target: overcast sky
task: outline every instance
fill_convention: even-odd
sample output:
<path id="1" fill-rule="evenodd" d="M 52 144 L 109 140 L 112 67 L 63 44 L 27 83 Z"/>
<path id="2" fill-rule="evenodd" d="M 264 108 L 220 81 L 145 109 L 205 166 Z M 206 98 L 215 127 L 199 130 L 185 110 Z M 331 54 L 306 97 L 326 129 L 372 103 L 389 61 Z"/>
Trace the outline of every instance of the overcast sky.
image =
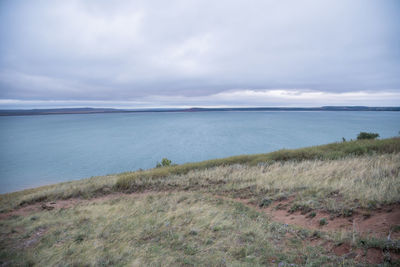
<path id="1" fill-rule="evenodd" d="M 0 108 L 26 108 L 80 106 L 137 108 L 150 107 L 233 106 L 302 106 L 347 105 L 400 106 L 400 1 L 396 0 L 266 1 L 183 0 L 155 1 L 112 1 L 0 0 Z"/>

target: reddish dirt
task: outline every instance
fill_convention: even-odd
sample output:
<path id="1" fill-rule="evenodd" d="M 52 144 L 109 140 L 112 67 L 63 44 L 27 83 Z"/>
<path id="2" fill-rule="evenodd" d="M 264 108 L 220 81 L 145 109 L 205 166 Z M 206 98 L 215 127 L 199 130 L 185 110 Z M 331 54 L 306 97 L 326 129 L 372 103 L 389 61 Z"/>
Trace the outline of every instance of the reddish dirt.
<path id="1" fill-rule="evenodd" d="M 369 264 L 378 264 L 383 262 L 384 260 L 384 254 L 382 250 L 375 248 L 370 248 L 366 250 L 365 250 L 358 248 L 352 248 L 350 244 L 346 243 L 345 243 L 338 246 L 333 247 L 332 250 L 337 256 L 341 256 L 345 258 L 352 258 L 358 262 L 363 262 Z M 393 259 L 393 255 L 397 255 L 392 253 L 392 257 Z"/>
<path id="2" fill-rule="evenodd" d="M 342 256 L 349 253 L 351 251 L 351 247 L 350 244 L 346 243 L 341 245 L 340 245 L 333 248 L 333 251 L 336 255 L 341 256 Z"/>
<path id="3" fill-rule="evenodd" d="M 0 220 L 6 219 L 13 216 L 28 216 L 36 212 L 44 210 L 62 209 L 71 208 L 77 205 L 88 203 L 95 203 L 104 201 L 118 198 L 122 196 L 129 197 L 138 197 L 155 193 L 153 192 L 145 192 L 141 193 L 129 194 L 119 193 L 115 193 L 102 196 L 90 199 L 74 198 L 63 200 L 52 201 L 46 202 L 40 202 L 25 206 L 20 207 L 8 212 L 4 213 L 0 213 Z"/>
<path id="4" fill-rule="evenodd" d="M 400 232 L 392 232 L 390 231 L 393 226 L 400 224 L 400 204 L 387 206 L 378 210 L 367 211 L 361 209 L 354 212 L 352 216 L 348 217 L 336 217 L 332 218 L 328 212 L 320 211 L 315 211 L 316 216 L 312 218 L 307 214 L 303 214 L 299 211 L 291 213 L 287 210 L 294 198 L 292 197 L 282 201 L 278 201 L 268 207 L 264 208 L 259 207 L 248 199 L 233 199 L 225 197 L 221 197 L 219 198 L 230 199 L 239 202 L 257 209 L 266 213 L 270 216 L 272 220 L 286 224 L 299 226 L 310 230 L 329 231 L 346 231 L 355 232 L 360 235 L 366 235 L 381 238 L 386 238 L 390 235 L 390 239 L 400 239 Z M 326 225 L 320 225 L 320 220 L 324 218 L 328 221 Z"/>
<path id="5" fill-rule="evenodd" d="M 75 199 L 62 200 L 58 200 L 55 202 L 44 202 L 46 203 L 40 202 L 36 203 L 26 206 L 21 207 L 13 210 L 9 212 L 3 213 L 0 214 L 0 220 L 6 219 L 13 216 L 28 216 L 36 212 L 46 209 L 45 206 L 49 210 L 53 209 L 69 208 L 82 203 L 84 202 L 88 202 L 90 200 L 85 200 L 77 198 L 73 198 Z"/>

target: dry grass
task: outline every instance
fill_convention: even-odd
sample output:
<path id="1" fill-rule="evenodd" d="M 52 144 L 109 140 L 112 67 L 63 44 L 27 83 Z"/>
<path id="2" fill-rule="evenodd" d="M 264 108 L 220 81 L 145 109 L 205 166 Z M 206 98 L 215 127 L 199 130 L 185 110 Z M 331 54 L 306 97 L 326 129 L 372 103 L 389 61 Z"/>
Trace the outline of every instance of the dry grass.
<path id="1" fill-rule="evenodd" d="M 33 217 L 14 217 L 0 222 L 1 229 L 0 240 L 0 264 L 6 265 L 71 266 L 107 266 L 111 265 L 156 266 L 181 266 L 185 265 L 218 266 L 248 266 L 273 265 L 289 266 L 295 264 L 315 266 L 326 265 L 335 266 L 340 263 L 352 263 L 330 255 L 322 249 L 309 246 L 301 240 L 309 233 L 270 222 L 266 216 L 241 204 L 195 193 L 160 193 L 139 197 L 125 196 L 100 202 L 89 202 L 70 209 L 37 212 Z M 294 237 L 289 240 L 284 240 L 288 232 Z"/>
<path id="2" fill-rule="evenodd" d="M 194 170 L 202 170 L 220 166 L 227 166 L 236 164 L 254 166 L 261 164 L 269 164 L 277 161 L 281 162 L 290 161 L 317 160 L 332 160 L 341 159 L 347 157 L 353 157 L 367 155 L 400 153 L 400 138 L 390 138 L 381 140 L 361 140 L 323 145 L 291 150 L 285 149 L 265 154 L 244 155 L 206 161 L 153 169 L 137 172 L 129 172 L 121 174 L 116 184 L 116 190 L 131 190 L 131 182 L 135 183 L 135 179 L 155 179 L 162 178 L 173 175 L 183 175 Z"/>
<path id="3" fill-rule="evenodd" d="M 362 206 L 375 206 L 379 204 L 392 203 L 399 200 L 399 164 L 400 138 L 393 139 L 358 141 L 339 143 L 294 150 L 285 150 L 259 155 L 248 155 L 216 160 L 174 166 L 86 179 L 37 188 L 9 194 L 0 195 L 0 212 L 4 212 L 18 206 L 48 200 L 65 199 L 74 197 L 89 198 L 110 193 L 114 191 L 133 192 L 148 190 L 199 190 L 233 195 L 235 196 L 260 198 L 266 196 L 274 198 L 280 194 L 284 196 L 297 192 L 298 201 L 316 208 L 323 207 L 329 210 L 342 210 L 346 205 L 355 206 L 348 202 L 358 200 Z M 337 192 L 349 203 L 340 203 L 325 197 Z M 355 151 L 363 151 L 359 156 Z M 348 155 L 337 158 L 338 155 Z M 394 150 L 394 154 L 388 153 Z"/>
<path id="4" fill-rule="evenodd" d="M 277 162 L 266 165 L 253 166 L 241 165 L 222 166 L 204 170 L 195 170 L 183 175 L 173 175 L 160 179 L 137 178 L 131 181 L 131 191 L 154 190 L 170 190 L 174 189 L 187 190 L 197 190 L 243 197 L 269 197 L 274 198 L 296 194 L 299 201 L 309 201 L 314 208 L 323 207 L 327 209 L 333 209 L 332 198 L 336 199 L 335 205 L 339 205 L 338 200 L 342 200 L 347 205 L 360 205 L 367 208 L 373 204 L 388 204 L 400 201 L 400 154 L 386 154 L 373 156 L 351 157 L 338 160 L 308 160 L 300 162 Z"/>
<path id="5" fill-rule="evenodd" d="M 0 212 L 5 212 L 18 206 L 24 205 L 40 201 L 62 199 L 66 199 L 76 197 L 85 198 L 89 198 L 110 193 L 118 178 L 116 175 L 111 175 L 107 176 L 102 176 L 67 182 L 46 186 L 0 195 Z"/>

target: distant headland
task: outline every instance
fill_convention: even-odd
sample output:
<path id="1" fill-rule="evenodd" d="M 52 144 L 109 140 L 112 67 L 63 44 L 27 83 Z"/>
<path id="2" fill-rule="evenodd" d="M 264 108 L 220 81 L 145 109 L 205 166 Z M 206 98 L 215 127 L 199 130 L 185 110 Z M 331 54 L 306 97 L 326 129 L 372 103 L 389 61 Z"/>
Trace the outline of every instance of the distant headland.
<path id="1" fill-rule="evenodd" d="M 321 107 L 241 107 L 234 108 L 199 108 L 195 107 L 191 108 L 158 108 L 136 109 L 125 109 L 103 108 L 92 108 L 88 107 L 84 108 L 67 108 L 45 109 L 30 109 L 0 110 L 0 116 L 15 116 L 38 115 L 74 114 L 84 114 L 107 113 L 132 113 L 155 112 L 196 112 L 219 111 L 400 111 L 400 107 L 379 107 L 357 106 L 323 106 Z"/>

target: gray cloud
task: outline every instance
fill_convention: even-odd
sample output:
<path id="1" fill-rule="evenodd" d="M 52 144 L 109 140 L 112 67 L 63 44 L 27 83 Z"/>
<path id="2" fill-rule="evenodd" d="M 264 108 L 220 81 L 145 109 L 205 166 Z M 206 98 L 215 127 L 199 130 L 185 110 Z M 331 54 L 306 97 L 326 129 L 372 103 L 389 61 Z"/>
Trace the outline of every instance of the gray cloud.
<path id="1" fill-rule="evenodd" d="M 0 2 L 0 98 L 19 100 L 61 100 L 88 101 L 99 100 L 139 102 L 143 101 L 149 105 L 160 105 L 159 99 L 163 98 L 162 105 L 170 105 L 190 103 L 224 105 L 229 99 L 221 98 L 233 90 L 263 92 L 282 88 L 286 91 L 320 92 L 328 98 L 319 100 L 321 104 L 332 101 L 327 99 L 333 95 L 360 91 L 382 101 L 374 104 L 386 105 L 394 103 L 384 98 L 376 98 L 376 94 L 397 96 L 400 89 L 400 37 L 399 18 L 400 4 L 397 0 L 371 1 L 354 0 L 306 1 L 95 1 L 6 1 Z M 231 102 L 237 105 L 258 105 L 260 101 L 244 100 Z M 268 105 L 279 103 L 286 104 L 283 96 L 273 102 L 265 100 Z M 307 104 L 297 98 L 298 104 Z"/>

